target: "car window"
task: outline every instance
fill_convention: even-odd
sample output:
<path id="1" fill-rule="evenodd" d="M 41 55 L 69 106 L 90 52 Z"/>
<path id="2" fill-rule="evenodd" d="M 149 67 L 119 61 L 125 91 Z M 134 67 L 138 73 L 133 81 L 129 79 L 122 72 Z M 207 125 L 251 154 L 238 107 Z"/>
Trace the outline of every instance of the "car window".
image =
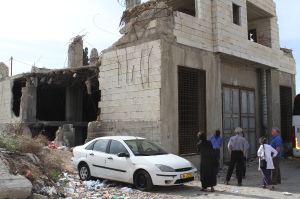
<path id="1" fill-rule="evenodd" d="M 110 146 L 109 153 L 111 154 L 126 153 L 127 153 L 127 151 L 123 144 L 118 141 L 112 140 Z"/>
<path id="2" fill-rule="evenodd" d="M 126 140 L 125 142 L 129 147 L 134 154 L 134 155 L 138 155 L 140 156 L 145 155 L 149 156 L 150 155 L 160 155 L 167 154 L 167 152 L 159 146 L 152 142 L 148 140 L 144 139 L 136 139 L 132 140 Z"/>
<path id="3" fill-rule="evenodd" d="M 95 151 L 106 152 L 107 145 L 109 140 L 105 139 L 100 139 L 99 141 L 98 139 L 94 145 L 93 150 Z"/>
<path id="4" fill-rule="evenodd" d="M 92 150 L 95 143 L 95 141 L 91 143 L 84 149 L 88 150 Z"/>

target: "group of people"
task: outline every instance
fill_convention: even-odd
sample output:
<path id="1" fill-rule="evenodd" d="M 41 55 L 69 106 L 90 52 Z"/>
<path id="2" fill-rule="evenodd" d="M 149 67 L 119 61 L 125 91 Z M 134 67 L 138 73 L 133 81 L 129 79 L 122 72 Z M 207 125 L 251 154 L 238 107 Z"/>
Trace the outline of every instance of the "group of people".
<path id="1" fill-rule="evenodd" d="M 200 157 L 200 179 L 202 186 L 201 191 L 206 191 L 210 186 L 210 192 L 215 192 L 214 187 L 217 183 L 217 177 L 219 172 L 220 162 L 220 153 L 223 141 L 219 130 L 216 130 L 213 135 L 211 135 L 208 140 L 205 132 L 200 132 L 197 134 L 199 141 L 197 144 L 197 152 Z M 257 152 L 257 156 L 259 157 L 259 169 L 262 173 L 262 188 L 269 188 L 270 190 L 274 190 L 274 185 L 281 183 L 281 176 L 279 164 L 282 148 L 282 140 L 280 136 L 280 129 L 276 127 L 272 127 L 272 138 L 270 144 L 267 144 L 267 140 L 264 136 L 259 139 L 260 146 Z M 245 179 L 247 155 L 247 150 L 250 146 L 244 136 L 243 130 L 240 126 L 235 129 L 236 135 L 230 138 L 227 146 L 230 157 L 230 161 L 229 166 L 224 184 L 228 185 L 235 166 L 236 168 L 236 174 L 238 183 L 237 186 L 242 186 L 242 179 Z M 262 160 L 266 160 L 267 164 L 265 168 L 260 167 Z"/>

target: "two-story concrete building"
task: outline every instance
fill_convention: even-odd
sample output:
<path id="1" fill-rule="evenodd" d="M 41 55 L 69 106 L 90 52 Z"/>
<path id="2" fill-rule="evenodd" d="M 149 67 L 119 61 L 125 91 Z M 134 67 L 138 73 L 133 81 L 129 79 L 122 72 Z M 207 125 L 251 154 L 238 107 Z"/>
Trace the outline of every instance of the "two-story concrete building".
<path id="1" fill-rule="evenodd" d="M 287 143 L 291 141 L 291 124 L 292 100 L 295 95 L 295 61 L 290 50 L 280 48 L 278 28 L 275 3 L 271 0 L 172 0 L 149 1 L 143 4 L 136 0 L 132 1 L 128 0 L 127 5 L 134 6 L 127 8 L 123 15 L 121 33 L 125 34 L 113 46 L 103 52 L 99 78 L 101 97 L 99 108 L 101 108 L 102 122 L 100 127 L 93 127 L 90 138 L 101 135 L 110 134 L 122 135 L 127 134 L 147 137 L 164 147 L 167 151 L 184 156 L 197 164 L 196 147 L 197 139 L 196 135 L 198 131 L 205 131 L 210 135 L 216 129 L 220 129 L 222 133 L 225 159 L 229 157 L 226 147 L 228 141 L 237 126 L 241 126 L 251 146 L 249 152 L 251 156 L 256 156 L 258 138 L 262 135 L 269 134 L 271 127 L 276 126 L 282 129 L 282 139 Z"/>

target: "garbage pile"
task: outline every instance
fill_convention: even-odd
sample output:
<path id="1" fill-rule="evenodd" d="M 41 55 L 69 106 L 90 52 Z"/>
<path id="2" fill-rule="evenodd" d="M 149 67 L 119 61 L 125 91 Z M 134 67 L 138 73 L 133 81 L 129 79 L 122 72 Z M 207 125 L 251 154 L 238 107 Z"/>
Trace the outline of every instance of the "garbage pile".
<path id="1" fill-rule="evenodd" d="M 133 188 L 132 185 L 113 181 L 105 180 L 99 180 L 101 179 L 86 181 L 81 181 L 77 175 L 68 174 L 64 172 L 60 176 L 59 182 L 56 182 L 55 186 L 49 187 L 51 186 L 46 186 L 39 190 L 35 190 L 34 192 L 41 195 L 48 196 L 48 198 L 53 198 L 58 199 L 62 198 L 75 199 L 136 199 L 140 198 L 147 199 L 153 199 L 172 198 L 166 195 L 147 192 L 143 192 Z"/>

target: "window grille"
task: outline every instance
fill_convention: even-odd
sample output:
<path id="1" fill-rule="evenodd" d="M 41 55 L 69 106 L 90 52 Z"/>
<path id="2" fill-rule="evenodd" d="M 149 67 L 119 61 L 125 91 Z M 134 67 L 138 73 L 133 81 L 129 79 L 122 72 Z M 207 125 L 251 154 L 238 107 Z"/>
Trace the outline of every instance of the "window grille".
<path id="1" fill-rule="evenodd" d="M 178 66 L 178 93 L 179 101 L 178 99 L 179 113 L 179 154 L 181 155 L 196 154 L 196 145 L 198 142 L 197 134 L 200 130 L 206 132 L 206 86 L 205 71 L 197 69 L 194 69 L 182 66 Z"/>
<path id="2" fill-rule="evenodd" d="M 291 142 L 292 140 L 292 91 L 291 87 L 281 86 L 280 87 L 280 104 L 281 122 L 281 136 L 283 140 L 283 142 Z"/>

